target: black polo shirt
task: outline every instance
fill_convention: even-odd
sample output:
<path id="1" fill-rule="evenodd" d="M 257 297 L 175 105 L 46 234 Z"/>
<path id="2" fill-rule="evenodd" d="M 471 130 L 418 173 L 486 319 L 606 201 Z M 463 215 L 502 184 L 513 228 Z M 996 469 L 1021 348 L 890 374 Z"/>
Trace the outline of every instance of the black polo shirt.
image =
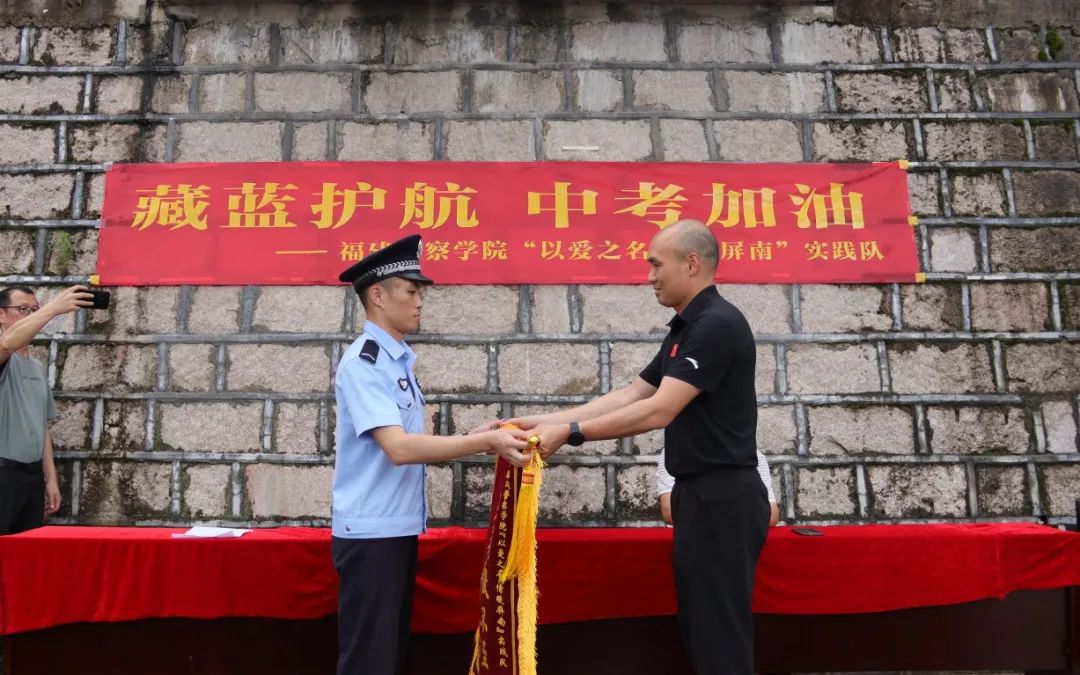
<path id="1" fill-rule="evenodd" d="M 733 305 L 722 297 L 713 285 L 701 291 L 669 324 L 670 330 L 654 360 L 640 374 L 640 378 L 658 388 L 663 377 L 674 377 L 702 390 L 675 418 L 665 429 L 665 459 L 668 472 L 678 478 L 702 473 L 723 466 L 756 467 L 756 435 L 757 413 L 755 385 L 756 350 L 752 332 L 743 314 Z"/>

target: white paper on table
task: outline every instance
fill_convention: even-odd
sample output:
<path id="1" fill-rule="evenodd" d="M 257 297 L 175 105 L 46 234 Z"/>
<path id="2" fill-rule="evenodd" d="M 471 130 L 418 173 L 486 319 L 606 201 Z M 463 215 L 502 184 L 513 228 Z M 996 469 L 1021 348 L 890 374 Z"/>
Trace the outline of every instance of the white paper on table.
<path id="1" fill-rule="evenodd" d="M 195 526 L 182 533 L 173 533 L 171 538 L 237 538 L 251 531 L 250 529 L 231 528 L 223 527 Z"/>

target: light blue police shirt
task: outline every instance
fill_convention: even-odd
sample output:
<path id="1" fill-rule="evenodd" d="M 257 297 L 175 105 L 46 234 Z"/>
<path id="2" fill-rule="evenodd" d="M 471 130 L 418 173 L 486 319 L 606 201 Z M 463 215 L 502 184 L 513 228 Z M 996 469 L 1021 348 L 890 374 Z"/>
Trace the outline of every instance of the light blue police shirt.
<path id="1" fill-rule="evenodd" d="M 337 406 L 336 441 L 336 461 L 333 485 L 332 535 L 341 538 L 385 538 L 416 535 L 426 530 L 425 468 L 423 464 L 396 466 L 370 433 L 377 427 L 400 426 L 408 433 L 424 433 L 424 400 L 413 373 L 416 354 L 403 342 L 397 341 L 378 325 L 367 321 L 363 332 L 344 353 L 336 371 L 335 390 Z M 376 355 L 373 347 L 363 348 L 368 340 L 373 340 L 379 347 Z"/>

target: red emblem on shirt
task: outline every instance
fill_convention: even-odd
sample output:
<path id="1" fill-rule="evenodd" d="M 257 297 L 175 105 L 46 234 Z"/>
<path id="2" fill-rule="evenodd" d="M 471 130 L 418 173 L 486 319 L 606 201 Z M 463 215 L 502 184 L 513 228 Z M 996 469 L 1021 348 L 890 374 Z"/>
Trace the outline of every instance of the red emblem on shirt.
<path id="1" fill-rule="evenodd" d="M 670 352 L 670 358 L 675 358 L 677 354 L 679 346 L 678 343 L 674 343 L 676 344 L 673 344 Z"/>

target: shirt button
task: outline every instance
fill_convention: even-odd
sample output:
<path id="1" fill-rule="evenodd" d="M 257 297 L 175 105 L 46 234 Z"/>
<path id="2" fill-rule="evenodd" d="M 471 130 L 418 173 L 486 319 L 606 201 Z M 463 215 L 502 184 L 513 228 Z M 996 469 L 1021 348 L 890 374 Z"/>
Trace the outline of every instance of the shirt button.
<path id="1" fill-rule="evenodd" d="M 345 530 L 347 531 L 345 532 L 351 532 L 351 530 L 349 526 L 346 526 Z"/>

